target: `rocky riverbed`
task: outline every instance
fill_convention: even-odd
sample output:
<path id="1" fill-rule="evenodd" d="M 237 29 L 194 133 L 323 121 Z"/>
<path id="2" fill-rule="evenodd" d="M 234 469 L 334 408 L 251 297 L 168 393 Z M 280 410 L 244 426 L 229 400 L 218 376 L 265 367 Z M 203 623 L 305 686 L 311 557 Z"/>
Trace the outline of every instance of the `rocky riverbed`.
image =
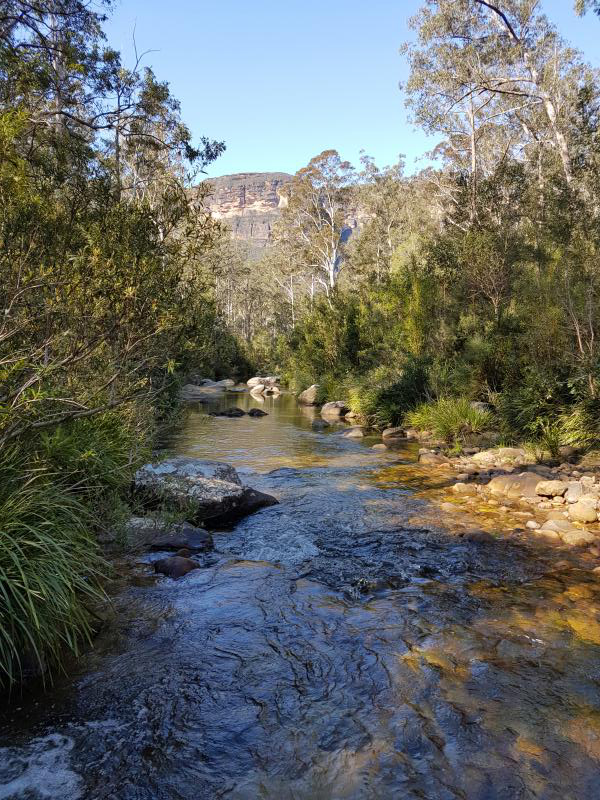
<path id="1" fill-rule="evenodd" d="M 569 545 L 512 522 L 520 512 L 535 520 L 557 508 L 563 513 L 572 494 L 536 494 L 540 481 L 589 484 L 572 472 L 539 474 L 526 463 L 502 463 L 502 456 L 470 473 L 473 458 L 429 464 L 415 441 L 375 450 L 382 436 L 344 437 L 338 420 L 318 431 L 312 426 L 319 412 L 284 393 L 259 399 L 226 391 L 208 406 L 192 406 L 185 425 L 169 445 L 178 471 L 191 469 L 188 459 L 221 464 L 201 479 L 252 488 L 280 501 L 215 530 L 181 523 L 122 561 L 112 601 L 114 613 L 89 654 L 47 694 L 14 699 L 0 722 L 0 799 L 151 800 L 234 798 L 238 800 L 376 800 L 389 797 L 444 800 L 591 800 L 600 784 L 600 586 L 592 544 Z M 520 508 L 521 497 L 491 496 L 493 480 L 523 473 L 534 477 L 535 505 Z M 169 578 L 154 566 L 167 558 L 190 558 L 198 567 Z M 266 416 L 206 416 L 231 407 L 264 409 Z M 597 523 L 572 523 L 593 533 Z M 549 509 L 536 506 L 563 498 Z M 473 487 L 463 494 L 458 484 Z"/>

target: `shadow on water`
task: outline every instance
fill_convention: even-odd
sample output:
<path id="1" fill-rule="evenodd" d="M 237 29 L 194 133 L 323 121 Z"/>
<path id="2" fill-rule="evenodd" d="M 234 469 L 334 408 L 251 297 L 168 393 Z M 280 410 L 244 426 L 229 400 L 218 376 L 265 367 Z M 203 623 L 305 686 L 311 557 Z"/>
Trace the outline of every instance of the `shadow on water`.
<path id="1" fill-rule="evenodd" d="M 370 442 L 345 439 L 335 427 L 318 433 L 311 429 L 312 410 L 298 408 L 290 396 L 261 403 L 268 418 L 206 419 L 193 409 L 171 447 L 179 453 L 233 462 L 250 484 L 279 496 L 281 503 L 244 520 L 231 532 L 215 534 L 217 552 L 202 569 L 179 581 L 129 588 L 116 598 L 120 623 L 102 636 L 77 677 L 64 682 L 37 707 L 16 704 L 7 714 L 0 754 L 0 798 L 115 798 L 119 800 L 215 798 L 286 800 L 379 800 L 393 797 L 426 800 L 591 800 L 600 795 L 600 583 L 576 562 L 500 538 L 487 542 L 470 542 L 441 527 L 407 524 L 431 511 L 426 498 L 415 495 L 420 483 L 414 449 L 383 453 L 369 449 Z M 247 395 L 232 395 L 224 405 L 259 405 Z"/>

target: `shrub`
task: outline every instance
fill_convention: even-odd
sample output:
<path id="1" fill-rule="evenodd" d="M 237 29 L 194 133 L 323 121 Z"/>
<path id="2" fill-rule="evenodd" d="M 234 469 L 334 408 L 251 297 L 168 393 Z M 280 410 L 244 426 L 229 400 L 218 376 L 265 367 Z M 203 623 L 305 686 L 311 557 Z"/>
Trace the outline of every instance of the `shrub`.
<path id="1" fill-rule="evenodd" d="M 407 413 L 404 418 L 406 424 L 417 429 L 430 431 L 448 443 L 465 440 L 469 435 L 480 433 L 492 426 L 493 418 L 493 413 L 474 408 L 468 398 L 441 398 L 434 401 L 422 404 L 414 410 Z"/>
<path id="2" fill-rule="evenodd" d="M 418 360 L 409 360 L 403 369 L 394 369 L 378 368 L 367 375 L 349 391 L 349 402 L 351 409 L 370 424 L 380 427 L 399 424 L 405 412 L 413 407 L 426 396 L 428 381 L 426 365 Z"/>
<path id="3" fill-rule="evenodd" d="M 32 464 L 14 448 L 3 451 L 0 466 L 0 685 L 9 686 L 18 679 L 27 665 L 35 662 L 42 672 L 61 663 L 66 652 L 78 653 L 81 642 L 90 638 L 90 617 L 85 603 L 96 601 L 101 595 L 100 583 L 105 566 L 92 536 L 93 525 L 92 512 L 79 496 L 76 489 L 67 485 L 40 463 Z"/>

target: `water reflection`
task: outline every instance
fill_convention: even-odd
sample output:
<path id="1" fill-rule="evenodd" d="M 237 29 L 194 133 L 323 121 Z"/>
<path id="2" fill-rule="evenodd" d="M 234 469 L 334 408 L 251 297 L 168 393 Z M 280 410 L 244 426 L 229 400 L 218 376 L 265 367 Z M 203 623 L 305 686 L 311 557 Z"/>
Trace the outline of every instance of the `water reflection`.
<path id="1" fill-rule="evenodd" d="M 44 781 L 44 748 L 61 771 L 61 798 L 137 800 L 148 798 L 221 798 L 283 800 L 415 798 L 421 800 L 586 800 L 600 796 L 600 588 L 593 574 L 566 560 L 557 566 L 552 551 L 532 551 L 512 541 L 470 542 L 434 525 L 408 525 L 430 513 L 426 494 L 416 497 L 427 476 L 411 462 L 415 448 L 392 453 L 372 452 L 369 441 L 348 441 L 332 430 L 313 432 L 309 415 L 286 396 L 265 400 L 268 418 L 205 419 L 194 409 L 171 446 L 179 452 L 233 462 L 252 484 L 278 495 L 282 503 L 245 520 L 233 532 L 216 534 L 218 552 L 209 566 L 179 581 L 132 588 L 117 598 L 120 628 L 106 633 L 78 681 L 58 687 L 40 712 L 24 705 L 11 711 L 0 757 L 0 798 L 51 797 Z M 246 395 L 224 400 L 222 405 L 254 406 L 256 401 Z"/>

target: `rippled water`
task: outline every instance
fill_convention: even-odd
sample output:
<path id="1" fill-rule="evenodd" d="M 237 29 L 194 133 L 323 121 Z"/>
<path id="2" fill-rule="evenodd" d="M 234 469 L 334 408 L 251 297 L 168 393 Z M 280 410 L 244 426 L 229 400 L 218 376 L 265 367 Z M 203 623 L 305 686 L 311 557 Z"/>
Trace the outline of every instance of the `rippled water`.
<path id="1" fill-rule="evenodd" d="M 115 598 L 120 624 L 104 632 L 77 677 L 62 682 L 45 699 L 18 702 L 8 711 L 0 740 L 0 798 L 214 799 L 327 800 L 400 798 L 426 800 L 593 800 L 600 797 L 600 584 L 588 567 L 554 550 L 531 550 L 514 541 L 474 542 L 420 521 L 433 517 L 426 496 L 414 495 L 423 475 L 414 467 L 415 449 L 382 453 L 370 449 L 371 440 L 345 440 L 335 428 L 319 434 L 311 430 L 312 409 L 300 409 L 289 396 L 265 400 L 266 418 L 208 419 L 193 411 L 173 444 L 178 453 L 233 462 L 249 484 L 277 495 L 281 503 L 241 522 L 234 531 L 215 534 L 216 549 L 203 568 L 179 580 L 130 587 Z M 231 395 L 226 405 L 259 405 L 247 395 Z"/>

